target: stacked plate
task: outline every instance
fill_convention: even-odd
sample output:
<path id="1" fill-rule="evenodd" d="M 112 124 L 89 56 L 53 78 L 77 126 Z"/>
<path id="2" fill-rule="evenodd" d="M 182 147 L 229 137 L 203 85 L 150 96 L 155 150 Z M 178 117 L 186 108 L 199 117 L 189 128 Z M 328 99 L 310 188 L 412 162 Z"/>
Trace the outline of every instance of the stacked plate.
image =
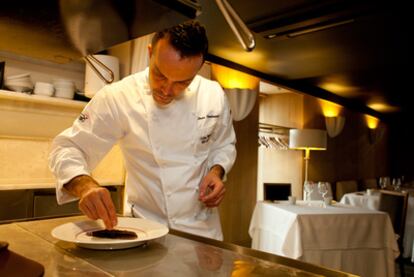
<path id="1" fill-rule="evenodd" d="M 55 90 L 55 97 L 57 97 L 69 99 L 73 99 L 75 92 L 75 85 L 73 81 L 72 80 L 60 79 L 55 79 L 53 82 L 53 83 Z"/>
<path id="2" fill-rule="evenodd" d="M 53 84 L 44 82 L 36 82 L 34 88 L 33 93 L 37 95 L 48 96 L 53 96 L 54 88 Z"/>
<path id="3" fill-rule="evenodd" d="M 30 73 L 25 73 L 23 74 L 16 75 L 10 76 L 5 78 L 4 85 L 9 89 L 13 91 L 20 92 L 31 92 L 33 89 L 33 84 L 31 78 Z"/>

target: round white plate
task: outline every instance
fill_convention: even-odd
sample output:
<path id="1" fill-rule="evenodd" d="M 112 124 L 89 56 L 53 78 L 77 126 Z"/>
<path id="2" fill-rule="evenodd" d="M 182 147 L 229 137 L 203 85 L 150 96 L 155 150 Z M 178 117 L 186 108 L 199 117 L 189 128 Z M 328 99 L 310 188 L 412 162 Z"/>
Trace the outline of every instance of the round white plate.
<path id="1" fill-rule="evenodd" d="M 142 244 L 149 240 L 155 239 L 166 235 L 169 231 L 167 227 L 159 223 L 147 219 L 123 217 L 118 217 L 118 224 L 115 229 L 118 229 L 136 232 L 138 237 L 135 239 L 116 239 L 92 237 L 87 235 L 87 232 L 95 231 L 105 229 L 102 220 L 95 220 L 97 221 L 89 220 L 66 223 L 56 227 L 51 232 L 52 236 L 60 240 L 74 243 L 81 247 L 95 249 L 108 250 L 129 248 L 137 246 Z"/>

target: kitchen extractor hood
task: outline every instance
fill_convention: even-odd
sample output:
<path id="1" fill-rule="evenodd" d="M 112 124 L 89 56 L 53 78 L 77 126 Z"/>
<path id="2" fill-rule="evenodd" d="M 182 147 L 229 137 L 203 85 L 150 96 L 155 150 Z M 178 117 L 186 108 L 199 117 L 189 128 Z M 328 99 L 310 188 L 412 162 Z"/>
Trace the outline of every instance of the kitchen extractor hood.
<path id="1" fill-rule="evenodd" d="M 54 0 L 32 1 L 16 1 L 8 0 L 3 2 L 0 11 L 0 32 L 2 36 L 0 40 L 0 51 L 10 52 L 16 54 L 61 63 L 66 63 L 103 50 L 115 45 L 187 20 L 194 18 L 202 12 L 197 0 Z"/>

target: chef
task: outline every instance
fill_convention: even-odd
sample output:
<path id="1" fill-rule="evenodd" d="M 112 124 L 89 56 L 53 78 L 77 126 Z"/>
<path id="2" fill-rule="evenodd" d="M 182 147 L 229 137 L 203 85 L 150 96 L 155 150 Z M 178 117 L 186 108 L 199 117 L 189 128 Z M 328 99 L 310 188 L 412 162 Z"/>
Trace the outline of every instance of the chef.
<path id="1" fill-rule="evenodd" d="M 149 69 L 129 76 L 118 82 L 105 86 L 91 100 L 71 127 L 60 134 L 54 139 L 49 158 L 49 165 L 57 180 L 57 201 L 61 204 L 79 199 L 79 209 L 91 219 L 102 219 L 107 229 L 112 229 L 117 223 L 116 212 L 108 190 L 101 186 L 90 175 L 92 170 L 112 147 L 115 143 L 119 144 L 124 158 L 126 171 L 125 188 L 128 202 L 133 216 L 142 217 L 160 222 L 172 228 L 207 237 L 222 240 L 221 226 L 217 207 L 223 199 L 225 192 L 223 180 L 233 165 L 236 155 L 235 144 L 236 140 L 229 107 L 226 96 L 218 83 L 201 77 L 197 73 L 203 64 L 208 48 L 208 43 L 204 28 L 197 22 L 191 21 L 162 31 L 155 34 L 148 48 L 150 59 Z"/>

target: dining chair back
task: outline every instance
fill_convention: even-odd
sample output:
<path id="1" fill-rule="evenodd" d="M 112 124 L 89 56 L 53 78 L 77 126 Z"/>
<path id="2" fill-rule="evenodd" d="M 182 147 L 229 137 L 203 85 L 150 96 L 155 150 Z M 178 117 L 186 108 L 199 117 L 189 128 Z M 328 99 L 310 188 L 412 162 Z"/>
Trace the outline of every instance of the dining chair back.
<path id="1" fill-rule="evenodd" d="M 337 202 L 338 200 L 339 202 L 344 194 L 358 191 L 358 184 L 356 180 L 349 180 L 347 181 L 340 181 L 336 182 L 336 190 L 335 194 Z"/>
<path id="2" fill-rule="evenodd" d="M 389 214 L 394 230 L 395 234 L 399 236 L 401 242 L 404 235 L 406 217 L 408 201 L 408 192 L 400 192 L 385 190 L 380 190 L 380 194 L 379 209 L 381 211 L 387 212 Z"/>
<path id="3" fill-rule="evenodd" d="M 396 261 L 399 265 L 400 276 L 403 277 L 405 276 L 404 261 L 402 255 L 404 252 L 403 242 L 405 226 L 407 210 L 408 200 L 409 196 L 407 192 L 399 192 L 387 190 L 380 190 L 380 195 L 379 210 L 383 211 L 388 213 L 392 223 L 397 239 L 397 243 L 399 248 L 400 254 Z"/>

